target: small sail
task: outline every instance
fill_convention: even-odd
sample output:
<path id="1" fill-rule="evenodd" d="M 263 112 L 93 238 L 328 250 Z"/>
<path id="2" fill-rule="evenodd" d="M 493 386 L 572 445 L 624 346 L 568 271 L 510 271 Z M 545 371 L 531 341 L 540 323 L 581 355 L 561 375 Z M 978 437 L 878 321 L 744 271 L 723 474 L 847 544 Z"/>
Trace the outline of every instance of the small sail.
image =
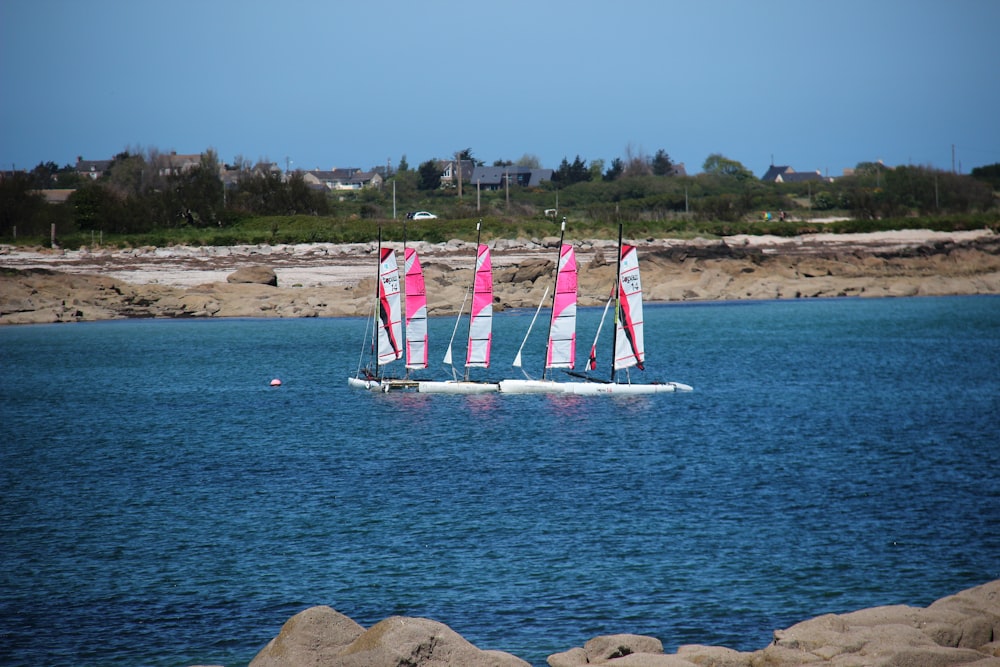
<path id="1" fill-rule="evenodd" d="M 377 352 L 379 365 L 401 359 L 403 352 L 401 345 L 402 335 L 399 272 L 394 251 L 390 248 L 382 248 L 379 269 L 378 338 Z"/>
<path id="2" fill-rule="evenodd" d="M 406 322 L 406 367 L 410 369 L 423 369 L 428 367 L 428 348 L 427 313 L 425 283 L 419 258 L 416 250 L 407 247 L 404 251 Z"/>
<path id="3" fill-rule="evenodd" d="M 569 244 L 562 244 L 557 271 L 556 288 L 553 300 L 553 309 L 546 355 L 546 368 L 574 368 L 576 347 L 577 266 L 574 248 Z"/>
<path id="4" fill-rule="evenodd" d="M 465 367 L 489 368 L 492 333 L 493 293 L 491 256 L 488 245 L 480 243 L 478 246 L 472 303 L 467 357 Z"/>
<path id="5" fill-rule="evenodd" d="M 614 371 L 634 366 L 642 370 L 644 362 L 642 295 L 637 250 L 634 246 L 622 245 L 621 250 L 619 277 L 618 313 L 616 319 L 616 331 Z"/>

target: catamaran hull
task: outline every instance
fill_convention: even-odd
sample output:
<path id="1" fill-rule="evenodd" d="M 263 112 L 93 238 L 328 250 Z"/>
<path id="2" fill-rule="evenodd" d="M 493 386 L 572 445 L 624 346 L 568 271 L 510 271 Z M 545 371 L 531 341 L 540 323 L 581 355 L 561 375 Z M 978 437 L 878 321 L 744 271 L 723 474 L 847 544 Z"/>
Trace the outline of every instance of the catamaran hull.
<path id="1" fill-rule="evenodd" d="M 564 393 L 579 395 L 635 395 L 673 392 L 678 391 L 691 391 L 692 387 L 686 384 L 673 382 L 658 384 L 630 384 L 586 382 L 568 382 L 562 384 Z"/>
<path id="2" fill-rule="evenodd" d="M 499 393 L 518 394 L 564 393 L 564 383 L 547 380 L 512 379 L 499 381 Z"/>
<path id="3" fill-rule="evenodd" d="M 471 394 L 494 393 L 499 392 L 498 383 L 455 381 L 422 381 L 417 383 L 417 391 L 420 393 L 443 394 Z"/>
<path id="4" fill-rule="evenodd" d="M 382 391 L 382 386 L 380 381 L 376 379 L 365 379 L 353 377 L 348 377 L 348 383 L 349 387 L 374 391 Z"/>

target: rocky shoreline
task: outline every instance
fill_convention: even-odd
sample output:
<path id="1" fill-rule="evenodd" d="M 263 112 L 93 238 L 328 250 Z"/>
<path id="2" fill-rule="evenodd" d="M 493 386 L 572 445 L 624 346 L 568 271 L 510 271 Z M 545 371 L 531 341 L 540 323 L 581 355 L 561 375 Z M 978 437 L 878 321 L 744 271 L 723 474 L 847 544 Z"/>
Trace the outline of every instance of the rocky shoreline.
<path id="1" fill-rule="evenodd" d="M 774 632 L 770 645 L 748 653 L 717 646 L 683 645 L 673 654 L 665 654 L 659 638 L 627 634 L 596 637 L 581 646 L 548 656 L 549 667 L 580 667 L 584 665 L 606 665 L 615 667 L 779 667 L 819 664 L 838 666 L 944 667 L 949 666 L 1000 667 L 1000 579 L 941 599 L 924 608 L 901 605 L 883 606 L 842 614 L 826 614 Z M 328 606 L 311 607 L 292 617 L 250 663 L 250 667 L 287 667 L 297 665 L 332 667 L 426 667 L 452 665 L 467 667 L 530 667 L 529 663 L 508 653 L 477 648 L 446 625 L 428 619 L 393 616 L 366 629 Z"/>
<path id="2" fill-rule="evenodd" d="M 367 316 L 373 291 L 374 244 L 303 244 L 270 246 L 138 248 L 123 250 L 84 249 L 73 251 L 0 247 L 0 324 L 46 323 L 127 318 L 296 317 Z M 631 239 L 639 248 L 645 298 L 648 302 L 937 295 L 1000 294 L 1000 236 L 989 230 L 942 232 L 915 230 L 866 234 L 816 234 L 797 237 L 735 236 L 717 240 Z M 535 308 L 549 283 L 557 237 L 492 241 L 496 308 Z M 430 315 L 454 314 L 471 279 L 472 244 L 457 240 L 441 244 L 415 243 L 425 270 Z M 579 298 L 582 306 L 602 304 L 613 281 L 615 244 L 611 241 L 576 241 L 579 270 Z M 259 272 L 253 277 L 244 276 L 254 266 Z"/>

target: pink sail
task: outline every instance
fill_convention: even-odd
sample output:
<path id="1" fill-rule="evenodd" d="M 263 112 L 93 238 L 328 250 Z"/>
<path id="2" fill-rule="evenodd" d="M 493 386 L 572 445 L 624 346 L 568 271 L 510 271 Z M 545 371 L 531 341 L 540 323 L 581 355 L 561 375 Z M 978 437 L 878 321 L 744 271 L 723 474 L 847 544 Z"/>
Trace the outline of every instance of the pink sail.
<path id="1" fill-rule="evenodd" d="M 493 292 L 492 269 L 489 246 L 479 243 L 477 251 L 476 269 L 474 283 L 466 367 L 489 368 L 490 354 L 492 336 Z"/>
<path id="2" fill-rule="evenodd" d="M 619 274 L 618 312 L 616 316 L 616 333 L 614 367 L 615 371 L 633 366 L 643 370 L 644 358 L 642 295 L 637 250 L 634 246 L 622 245 Z"/>
<path id="3" fill-rule="evenodd" d="M 410 369 L 425 369 L 428 365 L 428 348 L 427 313 L 425 283 L 419 258 L 417 252 L 411 248 L 405 248 L 404 255 L 406 325 L 406 367 Z"/>
<path id="4" fill-rule="evenodd" d="M 389 248 L 382 248 L 379 269 L 379 289 L 377 345 L 378 364 L 385 364 L 400 359 L 403 353 L 401 345 L 402 337 L 399 272 L 394 251 Z"/>
<path id="5" fill-rule="evenodd" d="M 569 244 L 563 244 L 560 251 L 552 313 L 546 357 L 546 368 L 574 368 L 575 360 L 576 342 L 577 270 L 574 247 Z"/>

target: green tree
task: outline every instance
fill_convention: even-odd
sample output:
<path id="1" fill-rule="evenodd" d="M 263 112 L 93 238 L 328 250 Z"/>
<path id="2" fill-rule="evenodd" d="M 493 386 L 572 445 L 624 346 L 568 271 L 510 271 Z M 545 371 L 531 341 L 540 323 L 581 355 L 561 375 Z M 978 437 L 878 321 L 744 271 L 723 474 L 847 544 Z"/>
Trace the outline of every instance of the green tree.
<path id="1" fill-rule="evenodd" d="M 41 210 L 46 204 L 41 194 L 35 191 L 34 177 L 23 172 L 16 172 L 8 177 L 0 178 L 0 229 L 4 235 L 12 235 L 16 225 L 17 231 L 20 235 L 45 233 L 44 229 L 36 229 L 35 220 Z"/>
<path id="2" fill-rule="evenodd" d="M 654 156 L 651 163 L 652 171 L 654 175 L 663 176 L 670 175 L 673 168 L 673 162 L 665 150 L 659 149 Z"/>
<path id="3" fill-rule="evenodd" d="M 189 224 L 199 227 L 219 225 L 224 204 L 223 185 L 220 176 L 220 165 L 216 152 L 208 148 L 202 155 L 198 166 L 172 178 L 175 193 L 179 209 L 178 214 Z"/>
<path id="4" fill-rule="evenodd" d="M 1000 190 L 1000 163 L 994 163 L 994 164 L 976 167 L 971 170 L 971 176 L 976 179 L 989 184 L 995 190 Z"/>
<path id="5" fill-rule="evenodd" d="M 591 174 L 584 160 L 577 154 L 572 164 L 564 157 L 558 169 L 553 172 L 553 181 L 557 183 L 560 187 L 566 187 L 578 183 L 585 182 L 590 180 Z"/>
<path id="6" fill-rule="evenodd" d="M 529 168 L 532 169 L 541 169 L 541 164 L 539 159 L 536 155 L 525 153 L 516 161 L 516 166 Z"/>
<path id="7" fill-rule="evenodd" d="M 751 180 L 755 178 L 752 172 L 739 162 L 726 157 L 718 153 L 713 153 L 707 157 L 703 165 L 703 170 L 706 174 L 733 178 L 742 181 Z"/>
<path id="8" fill-rule="evenodd" d="M 608 169 L 604 174 L 603 179 L 605 181 L 614 181 L 621 177 L 624 172 L 625 167 L 623 161 L 619 158 L 615 157 L 611 162 L 611 164 Z"/>
<path id="9" fill-rule="evenodd" d="M 419 190 L 427 191 L 439 189 L 441 185 L 441 179 L 443 172 L 439 166 L 437 160 L 432 159 L 421 164 L 418 169 L 419 176 L 417 186 Z"/>
<path id="10" fill-rule="evenodd" d="M 56 184 L 56 175 L 59 170 L 57 163 L 50 161 L 46 163 L 40 163 L 30 172 L 30 176 L 32 187 L 39 190 L 53 188 Z"/>
<path id="11" fill-rule="evenodd" d="M 589 169 L 590 173 L 589 181 L 600 181 L 604 172 L 605 163 L 603 159 L 598 158 L 590 161 Z"/>
<path id="12" fill-rule="evenodd" d="M 147 163 L 141 154 L 133 154 L 126 150 L 115 156 L 108 170 L 105 182 L 109 188 L 120 197 L 139 196 L 147 189 L 146 183 L 153 180 L 155 170 L 151 166 L 147 175 Z"/>
<path id="13" fill-rule="evenodd" d="M 409 165 L 405 154 L 403 154 L 399 162 L 397 169 L 397 173 L 404 173 L 409 171 Z"/>

